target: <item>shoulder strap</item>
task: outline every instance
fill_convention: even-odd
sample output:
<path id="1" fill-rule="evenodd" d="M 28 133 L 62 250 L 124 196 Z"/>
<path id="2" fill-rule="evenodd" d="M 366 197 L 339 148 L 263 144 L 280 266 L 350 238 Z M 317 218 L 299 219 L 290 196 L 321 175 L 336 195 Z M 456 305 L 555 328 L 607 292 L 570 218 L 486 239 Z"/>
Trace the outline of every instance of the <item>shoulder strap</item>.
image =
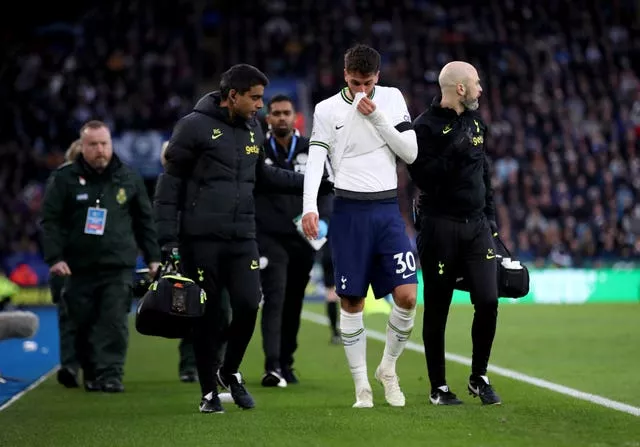
<path id="1" fill-rule="evenodd" d="M 511 253 L 506 246 L 502 241 L 499 236 L 496 235 L 494 238 L 495 244 L 500 246 L 504 252 L 505 253 L 506 253 L 508 257 L 512 257 Z"/>

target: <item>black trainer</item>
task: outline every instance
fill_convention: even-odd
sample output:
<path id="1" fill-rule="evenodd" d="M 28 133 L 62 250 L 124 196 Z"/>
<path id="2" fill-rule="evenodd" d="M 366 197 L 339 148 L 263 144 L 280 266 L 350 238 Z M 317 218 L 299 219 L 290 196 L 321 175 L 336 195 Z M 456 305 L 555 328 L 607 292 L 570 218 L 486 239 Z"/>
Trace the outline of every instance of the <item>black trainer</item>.
<path id="1" fill-rule="evenodd" d="M 99 381 L 95 380 L 85 380 L 84 383 L 84 387 L 85 391 L 90 392 L 95 392 L 102 391 L 102 385 Z"/>
<path id="2" fill-rule="evenodd" d="M 57 375 L 57 381 L 62 385 L 67 388 L 78 388 L 79 386 L 78 380 L 77 373 L 69 368 L 63 367 L 58 370 Z"/>
<path id="3" fill-rule="evenodd" d="M 252 397 L 246 389 L 244 385 L 244 381 L 241 374 L 238 372 L 226 375 L 220 372 L 218 373 L 219 380 L 224 388 L 229 389 L 232 397 L 237 406 L 243 409 L 251 409 L 255 407 L 255 403 Z"/>
<path id="4" fill-rule="evenodd" d="M 263 375 L 261 383 L 263 387 L 279 387 L 283 388 L 287 386 L 287 381 L 283 377 L 279 371 L 273 370 L 272 371 L 268 371 Z"/>
<path id="5" fill-rule="evenodd" d="M 459 405 L 463 403 L 454 393 L 450 391 L 449 387 L 447 385 L 443 385 L 432 390 L 429 398 L 431 403 L 435 405 Z"/>
<path id="6" fill-rule="evenodd" d="M 493 388 L 490 384 L 487 376 L 478 376 L 474 377 L 472 376 L 469 380 L 468 388 L 469 394 L 475 397 L 479 397 L 483 405 L 497 405 L 501 404 L 501 399 L 495 392 Z"/>
<path id="7" fill-rule="evenodd" d="M 202 398 L 199 407 L 199 411 L 202 413 L 224 413 L 224 409 L 217 394 L 210 393 Z"/>
<path id="8" fill-rule="evenodd" d="M 288 384 L 298 384 L 299 382 L 298 378 L 297 377 L 294 372 L 294 369 L 290 367 L 286 367 L 282 369 L 282 376 L 287 383 Z"/>
<path id="9" fill-rule="evenodd" d="M 181 382 L 186 383 L 193 383 L 198 381 L 199 379 L 196 371 L 185 371 L 180 373 L 179 378 Z"/>
<path id="10" fill-rule="evenodd" d="M 124 392 L 125 389 L 124 386 L 120 380 L 115 378 L 111 378 L 113 379 L 108 379 L 102 383 L 102 391 L 108 393 L 119 393 Z"/>

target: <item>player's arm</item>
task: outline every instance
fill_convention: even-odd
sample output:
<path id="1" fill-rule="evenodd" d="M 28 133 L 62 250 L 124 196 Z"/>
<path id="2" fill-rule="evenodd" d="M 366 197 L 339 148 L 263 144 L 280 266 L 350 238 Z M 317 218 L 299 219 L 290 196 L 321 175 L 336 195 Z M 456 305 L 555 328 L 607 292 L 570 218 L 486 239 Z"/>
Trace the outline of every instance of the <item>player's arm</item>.
<path id="1" fill-rule="evenodd" d="M 317 105 L 314 113 L 313 128 L 309 145 L 309 154 L 304 177 L 302 223 L 303 230 L 306 236 L 313 239 L 317 238 L 318 232 L 318 194 L 324 171 L 325 164 L 332 139 L 329 126 L 326 119 L 323 115 L 321 111 Z"/>
<path id="2" fill-rule="evenodd" d="M 325 169 L 325 163 L 327 159 L 328 152 L 333 139 L 328 119 L 322 105 L 318 104 L 314 111 L 312 132 L 309 143 L 309 153 L 304 176 L 303 201 L 303 216 L 308 213 L 313 213 L 318 214 L 318 193 Z"/>
<path id="3" fill-rule="evenodd" d="M 327 156 L 327 151 L 324 147 L 313 144 L 309 146 L 309 155 L 304 176 L 303 197 L 303 215 L 311 212 L 318 214 L 318 193 L 324 171 L 324 166 Z"/>
<path id="4" fill-rule="evenodd" d="M 316 239 L 318 235 L 318 224 L 319 220 L 318 207 L 318 194 L 324 171 L 324 166 L 327 156 L 327 151 L 324 147 L 316 145 L 312 142 L 309 148 L 309 156 L 304 177 L 302 224 L 305 235 L 312 239 Z"/>
<path id="5" fill-rule="evenodd" d="M 410 118 L 406 103 L 399 90 L 396 89 L 396 93 L 393 116 L 387 117 L 384 112 L 377 108 L 367 116 L 382 138 L 396 155 L 408 164 L 413 163 L 417 156 L 418 149 L 415 132 L 411 128 Z"/>
<path id="6" fill-rule="evenodd" d="M 157 182 L 154 199 L 154 216 L 160 246 L 178 241 L 178 213 L 182 206 L 180 202 L 187 178 L 192 175 L 201 150 L 197 142 L 198 129 L 197 122 L 186 119 L 182 119 L 177 123 L 165 152 L 165 172 L 160 175 Z"/>

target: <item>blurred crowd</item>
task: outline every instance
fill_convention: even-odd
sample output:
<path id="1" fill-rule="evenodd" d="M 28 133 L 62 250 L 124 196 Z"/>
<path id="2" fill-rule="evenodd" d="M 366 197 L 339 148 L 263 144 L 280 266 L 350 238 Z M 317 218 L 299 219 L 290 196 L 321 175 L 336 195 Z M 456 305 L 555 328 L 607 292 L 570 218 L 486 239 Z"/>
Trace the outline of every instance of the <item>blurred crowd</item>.
<path id="1" fill-rule="evenodd" d="M 508 247 L 524 261 L 564 267 L 632 266 L 640 258 L 640 142 L 640 11 L 636 1 L 559 0 L 552 2 L 502 0 L 449 2 L 433 0 L 250 1 L 206 2 L 203 10 L 194 10 L 194 2 L 107 1 L 71 22 L 40 27 L 15 52 L 2 74 L 0 116 L 4 123 L 0 146 L 0 258 L 5 260 L 39 253 L 37 219 L 45 178 L 61 162 L 64 150 L 76 137 L 79 124 L 93 117 L 106 121 L 116 133 L 130 129 L 171 129 L 176 119 L 190 110 L 198 91 L 200 68 L 212 63 L 200 60 L 203 36 L 213 36 L 221 52 L 214 66 L 220 69 L 239 62 L 253 63 L 272 77 L 295 77 L 307 83 L 311 105 L 335 93 L 342 85 L 343 50 L 358 40 L 375 46 L 384 55 L 380 84 L 397 86 L 405 95 L 413 118 L 423 111 L 437 94 L 438 69 L 453 58 L 469 61 L 478 67 L 484 89 L 480 111 L 490 127 L 488 145 L 494 168 L 493 180 L 501 235 Z M 412 234 L 410 203 L 417 193 L 402 165 L 399 169 L 403 211 Z"/>
<path id="2" fill-rule="evenodd" d="M 282 0 L 265 3 L 267 14 L 258 16 L 248 2 L 241 16 L 225 25 L 232 31 L 246 30 L 241 50 L 229 53 L 229 64 L 244 58 L 255 61 L 272 74 L 302 76 L 311 83 L 313 104 L 335 93 L 342 85 L 343 50 L 356 41 L 368 42 L 382 52 L 381 84 L 397 86 L 404 93 L 414 118 L 426 108 L 438 93 L 437 78 L 440 67 L 452 59 L 466 60 L 478 67 L 484 88 L 480 111 L 492 130 L 487 144 L 494 164 L 494 183 L 501 235 L 508 247 L 526 262 L 567 267 L 631 266 L 640 256 L 640 161 L 638 150 L 640 131 L 640 10 L 636 1 L 614 1 L 560 0 L 552 2 L 500 0 L 480 1 L 390 0 L 323 2 L 303 0 L 294 6 Z M 410 203 L 417 193 L 404 169 L 399 170 L 405 217 L 411 222 Z"/>

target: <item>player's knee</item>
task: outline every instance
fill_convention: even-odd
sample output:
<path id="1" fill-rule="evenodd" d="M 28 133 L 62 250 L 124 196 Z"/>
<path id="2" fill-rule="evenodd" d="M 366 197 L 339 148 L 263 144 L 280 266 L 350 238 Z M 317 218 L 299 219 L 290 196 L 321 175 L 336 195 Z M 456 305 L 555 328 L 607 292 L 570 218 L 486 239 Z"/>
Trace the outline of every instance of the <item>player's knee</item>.
<path id="1" fill-rule="evenodd" d="M 395 290 L 393 295 L 395 303 L 401 308 L 409 310 L 416 308 L 417 295 L 417 291 L 415 285 L 405 285 L 399 287 Z"/>
<path id="2" fill-rule="evenodd" d="M 363 297 L 359 297 L 346 295 L 339 295 L 341 299 L 341 308 L 347 312 L 351 313 L 355 313 L 360 312 L 364 309 L 364 303 L 365 299 Z"/>
<path id="3" fill-rule="evenodd" d="M 416 306 L 416 295 L 414 292 L 413 294 L 409 294 L 401 296 L 400 295 L 396 301 L 396 304 L 400 307 L 404 309 L 410 310 L 415 308 Z"/>

